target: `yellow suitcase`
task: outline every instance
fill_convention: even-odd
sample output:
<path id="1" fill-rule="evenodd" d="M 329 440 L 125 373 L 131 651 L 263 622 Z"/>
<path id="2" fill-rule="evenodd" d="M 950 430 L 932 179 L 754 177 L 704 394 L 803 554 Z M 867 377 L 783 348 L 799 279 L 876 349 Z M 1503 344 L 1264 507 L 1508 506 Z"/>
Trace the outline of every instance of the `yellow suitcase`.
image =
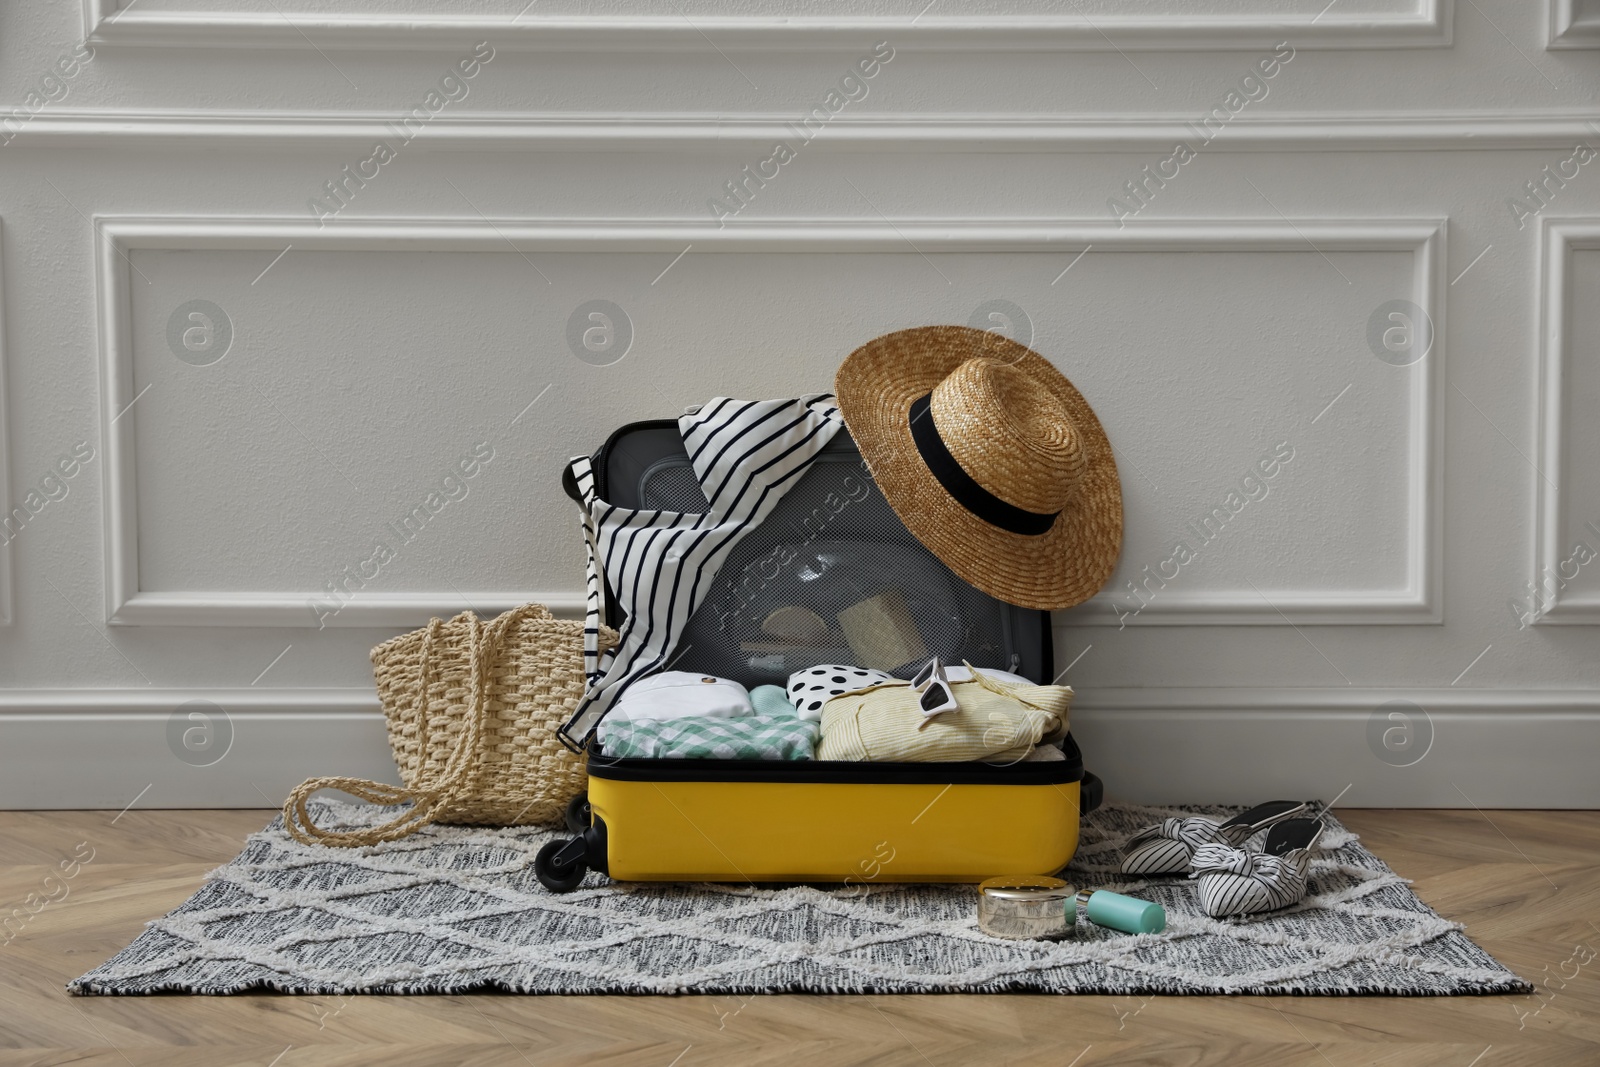
<path id="1" fill-rule="evenodd" d="M 1068 864 L 1077 846 L 1080 814 L 1097 806 L 1102 791 L 1069 734 L 1061 759 L 1010 764 L 632 759 L 610 758 L 593 737 L 572 734 L 576 716 L 560 736 L 588 750 L 589 792 L 567 812 L 572 838 L 547 844 L 535 865 L 539 879 L 555 892 L 573 889 L 590 868 L 628 881 L 823 882 L 976 882 L 1001 874 L 1052 873 Z M 847 431 L 839 431 L 767 518 L 738 542 L 669 658 L 670 666 L 756 685 L 784 683 L 790 672 L 822 663 L 859 663 L 906 677 L 933 653 L 948 662 L 1003 669 L 1039 682 L 1055 679 L 1050 614 L 1004 604 L 962 582 L 907 531 L 877 489 Z M 595 496 L 620 507 L 702 512 L 708 508 L 674 420 L 654 420 L 621 426 L 591 458 Z M 796 606 L 817 617 L 825 629 L 802 639 L 762 624 L 781 608 L 793 618 Z M 866 609 L 875 628 L 868 645 L 849 624 Z M 624 622 L 616 597 L 607 595 L 606 622 L 617 628 Z M 571 469 L 564 487 L 583 504 Z"/>
<path id="2" fill-rule="evenodd" d="M 1099 806 L 1100 780 L 1084 771 L 1078 748 L 1069 735 L 1062 760 L 1010 764 L 632 759 L 613 759 L 591 748 L 589 792 L 569 810 L 568 826 L 578 837 L 547 844 L 536 859 L 536 874 L 546 887 L 562 893 L 576 887 L 590 868 L 625 881 L 823 882 L 860 885 L 897 882 L 976 882 L 1005 873 L 1053 873 L 1070 862 L 1078 842 L 1080 814 Z"/>

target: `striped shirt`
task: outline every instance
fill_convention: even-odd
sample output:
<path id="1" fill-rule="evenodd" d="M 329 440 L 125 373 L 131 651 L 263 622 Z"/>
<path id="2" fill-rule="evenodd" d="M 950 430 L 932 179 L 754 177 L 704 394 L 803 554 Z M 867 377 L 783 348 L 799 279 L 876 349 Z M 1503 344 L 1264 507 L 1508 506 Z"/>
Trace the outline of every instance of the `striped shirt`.
<path id="1" fill-rule="evenodd" d="M 599 498 L 589 457 L 575 457 L 569 465 L 580 492 L 588 554 L 585 659 L 589 690 L 559 735 L 572 746 L 584 744 L 617 698 L 634 681 L 663 668 L 692 614 L 709 593 L 719 568 L 740 539 L 768 516 L 844 422 L 830 393 L 794 399 L 747 402 L 717 397 L 678 423 L 697 480 L 710 506 L 704 514 L 621 508 Z M 625 617 L 616 646 L 602 660 L 597 647 L 607 585 Z"/>

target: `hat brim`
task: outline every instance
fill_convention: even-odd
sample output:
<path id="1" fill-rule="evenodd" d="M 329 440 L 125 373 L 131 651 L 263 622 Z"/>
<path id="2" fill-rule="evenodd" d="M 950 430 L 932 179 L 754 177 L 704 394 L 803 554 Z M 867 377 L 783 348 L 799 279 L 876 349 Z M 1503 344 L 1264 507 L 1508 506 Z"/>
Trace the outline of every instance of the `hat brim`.
<path id="1" fill-rule="evenodd" d="M 904 330 L 879 337 L 849 354 L 836 373 L 835 388 L 839 408 L 881 492 L 910 532 L 964 581 L 1001 600 L 1022 607 L 1051 610 L 1075 606 L 1099 591 L 1114 570 L 1122 546 L 1123 514 L 1120 482 L 1110 442 L 1089 404 L 1073 384 L 1041 355 L 998 334 L 962 326 L 932 326 Z M 1058 398 L 1070 415 L 1086 455 L 1087 467 L 1069 502 L 1045 533 L 1031 536 L 1008 531 L 979 518 L 954 499 L 929 470 L 912 439 L 909 407 L 966 360 L 982 356 L 998 359 L 1026 372 Z"/>

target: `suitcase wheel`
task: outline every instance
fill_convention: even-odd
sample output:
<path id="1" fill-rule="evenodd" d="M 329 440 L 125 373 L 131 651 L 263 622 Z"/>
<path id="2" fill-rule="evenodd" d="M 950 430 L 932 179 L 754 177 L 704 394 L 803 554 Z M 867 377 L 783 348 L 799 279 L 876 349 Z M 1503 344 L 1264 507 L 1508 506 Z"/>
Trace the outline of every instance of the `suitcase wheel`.
<path id="1" fill-rule="evenodd" d="M 554 840 L 543 846 L 535 857 L 534 868 L 539 882 L 554 893 L 567 893 L 577 888 L 588 871 L 588 866 L 581 850 L 576 858 L 562 854 L 572 851 L 574 846 L 583 847 L 583 838 L 568 840 Z"/>
<path id="2" fill-rule="evenodd" d="M 1102 805 L 1104 794 L 1104 788 L 1102 780 L 1095 774 L 1085 771 L 1080 786 L 1080 814 L 1086 814 L 1098 809 Z"/>
<path id="3" fill-rule="evenodd" d="M 570 801 L 565 811 L 564 819 L 566 827 L 571 833 L 581 835 L 591 826 L 591 813 L 586 792 L 579 794 Z"/>

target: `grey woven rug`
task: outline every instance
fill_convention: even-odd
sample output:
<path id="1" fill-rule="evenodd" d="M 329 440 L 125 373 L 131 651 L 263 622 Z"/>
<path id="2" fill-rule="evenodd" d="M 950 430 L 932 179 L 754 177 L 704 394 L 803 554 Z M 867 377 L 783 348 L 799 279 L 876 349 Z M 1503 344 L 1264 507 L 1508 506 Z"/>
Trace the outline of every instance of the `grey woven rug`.
<path id="1" fill-rule="evenodd" d="M 1530 987 L 1419 900 L 1407 884 L 1330 817 L 1307 900 L 1295 908 L 1246 921 L 1220 922 L 1202 914 L 1188 880 L 1124 880 L 1115 870 L 1121 842 L 1138 828 L 1167 815 L 1225 814 L 1230 810 L 1115 807 L 1089 814 L 1069 876 L 1077 885 L 1129 891 L 1164 904 L 1170 920 L 1164 934 L 1134 937 L 1080 923 L 1078 939 L 1051 943 L 995 940 L 977 930 L 971 886 L 776 887 L 616 884 L 594 873 L 571 895 L 548 894 L 533 877 L 533 858 L 549 831 L 434 827 L 402 842 L 351 850 L 299 845 L 274 821 L 182 907 L 151 924 L 129 948 L 68 986 L 76 994 L 130 994 L 169 991 L 215 994 L 261 989 L 324 994 L 457 992 L 487 988 L 530 993 L 902 993 L 923 992 L 1441 994 L 1530 992 Z M 392 809 L 324 802 L 317 824 L 370 825 Z"/>

